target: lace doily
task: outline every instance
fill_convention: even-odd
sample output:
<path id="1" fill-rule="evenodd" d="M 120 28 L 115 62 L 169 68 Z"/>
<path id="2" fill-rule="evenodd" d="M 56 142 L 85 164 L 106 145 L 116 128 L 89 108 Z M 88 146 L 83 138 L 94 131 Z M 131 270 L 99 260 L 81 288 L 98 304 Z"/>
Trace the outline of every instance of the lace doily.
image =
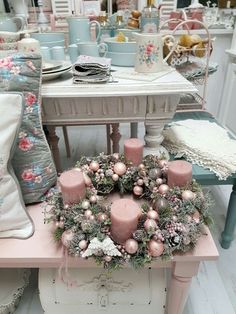
<path id="1" fill-rule="evenodd" d="M 164 140 L 162 144 L 165 146 L 167 150 L 178 157 L 183 157 L 195 164 L 197 164 L 214 172 L 220 180 L 224 180 L 229 176 L 236 172 L 236 140 L 231 138 L 225 129 L 213 122 L 210 122 L 206 120 L 196 120 L 188 119 L 183 121 L 170 123 L 168 128 L 163 131 Z"/>

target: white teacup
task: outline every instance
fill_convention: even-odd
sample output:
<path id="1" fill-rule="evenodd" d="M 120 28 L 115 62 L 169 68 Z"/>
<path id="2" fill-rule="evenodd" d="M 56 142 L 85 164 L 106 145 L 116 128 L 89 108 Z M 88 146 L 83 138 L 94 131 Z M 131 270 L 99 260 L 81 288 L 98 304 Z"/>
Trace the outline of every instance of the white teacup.
<path id="1" fill-rule="evenodd" d="M 79 42 L 77 43 L 79 55 L 85 55 L 97 57 L 105 57 L 107 53 L 108 49 L 108 48 L 107 44 L 103 43 L 98 44 L 97 42 L 89 41 L 87 42 Z"/>

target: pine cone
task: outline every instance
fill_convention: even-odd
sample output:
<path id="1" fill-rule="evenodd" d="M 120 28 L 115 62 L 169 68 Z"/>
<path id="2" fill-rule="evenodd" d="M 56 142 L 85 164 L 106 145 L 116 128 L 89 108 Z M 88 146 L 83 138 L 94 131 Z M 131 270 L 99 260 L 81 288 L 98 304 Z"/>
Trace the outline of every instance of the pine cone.
<path id="1" fill-rule="evenodd" d="M 142 240 L 145 236 L 145 231 L 141 229 L 139 229 L 134 232 L 133 233 L 133 239 L 135 239 L 137 241 L 141 242 Z"/>

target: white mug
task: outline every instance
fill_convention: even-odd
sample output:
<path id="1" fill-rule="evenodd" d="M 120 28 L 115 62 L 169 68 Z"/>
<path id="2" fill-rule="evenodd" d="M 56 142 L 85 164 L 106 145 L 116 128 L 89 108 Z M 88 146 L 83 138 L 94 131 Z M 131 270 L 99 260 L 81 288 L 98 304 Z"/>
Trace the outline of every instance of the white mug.
<path id="1" fill-rule="evenodd" d="M 52 59 L 50 48 L 46 46 L 42 46 L 40 49 L 41 51 L 42 59 L 43 61 L 47 61 Z"/>
<path id="2" fill-rule="evenodd" d="M 107 53 L 108 49 L 108 47 L 106 43 L 103 43 L 97 44 L 97 42 L 90 41 L 88 42 L 79 42 L 77 43 L 78 49 L 80 55 L 86 55 L 96 57 L 105 57 Z"/>

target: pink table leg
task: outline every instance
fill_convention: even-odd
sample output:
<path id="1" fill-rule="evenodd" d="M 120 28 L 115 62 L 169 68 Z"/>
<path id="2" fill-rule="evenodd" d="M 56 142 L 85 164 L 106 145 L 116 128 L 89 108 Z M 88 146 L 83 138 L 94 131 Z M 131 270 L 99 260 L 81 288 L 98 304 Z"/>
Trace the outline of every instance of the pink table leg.
<path id="1" fill-rule="evenodd" d="M 198 273 L 199 262 L 175 262 L 172 272 L 170 283 L 168 291 L 167 300 L 167 314 L 181 314 L 183 311 L 188 295 L 188 293 L 192 278 L 194 276 Z"/>

